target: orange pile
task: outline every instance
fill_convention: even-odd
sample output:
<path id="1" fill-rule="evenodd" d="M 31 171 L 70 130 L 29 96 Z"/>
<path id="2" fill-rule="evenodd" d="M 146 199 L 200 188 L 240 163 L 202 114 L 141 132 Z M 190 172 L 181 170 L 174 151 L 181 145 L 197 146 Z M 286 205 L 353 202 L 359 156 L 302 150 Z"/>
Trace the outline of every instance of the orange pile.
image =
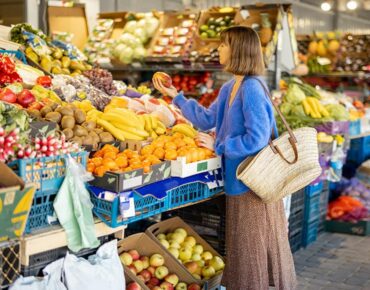
<path id="1" fill-rule="evenodd" d="M 106 144 L 103 148 L 95 153 L 92 158 L 88 160 L 87 170 L 100 177 L 104 175 L 107 171 L 120 172 L 125 172 L 142 168 L 145 174 L 151 171 L 151 166 L 162 162 L 155 155 L 149 154 L 140 156 L 138 152 L 127 149 L 122 152 L 119 152 L 119 149 L 112 145 Z"/>
<path id="2" fill-rule="evenodd" d="M 148 155 L 151 156 L 153 155 L 159 159 L 164 160 L 175 160 L 179 157 L 186 157 L 187 163 L 190 163 L 208 159 L 214 156 L 214 152 L 208 149 L 198 147 L 195 140 L 182 134 L 177 132 L 171 136 L 167 136 L 163 135 L 154 140 L 150 145 L 143 147 L 141 151 L 141 155 L 146 156 Z"/>

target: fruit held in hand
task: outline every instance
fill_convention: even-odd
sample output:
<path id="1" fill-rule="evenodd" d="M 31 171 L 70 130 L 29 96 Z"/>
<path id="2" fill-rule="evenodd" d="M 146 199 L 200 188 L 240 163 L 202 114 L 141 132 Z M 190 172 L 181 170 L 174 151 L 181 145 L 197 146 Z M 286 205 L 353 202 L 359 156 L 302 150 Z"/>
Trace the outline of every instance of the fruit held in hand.
<path id="1" fill-rule="evenodd" d="M 157 72 L 153 75 L 153 79 L 156 79 L 163 84 L 163 86 L 167 87 L 167 88 L 171 87 L 172 83 L 172 81 L 171 77 L 167 74 L 163 72 Z"/>
<path id="2" fill-rule="evenodd" d="M 150 266 L 157 267 L 162 266 L 164 263 L 164 259 L 162 255 L 158 254 L 153 254 L 150 258 Z"/>

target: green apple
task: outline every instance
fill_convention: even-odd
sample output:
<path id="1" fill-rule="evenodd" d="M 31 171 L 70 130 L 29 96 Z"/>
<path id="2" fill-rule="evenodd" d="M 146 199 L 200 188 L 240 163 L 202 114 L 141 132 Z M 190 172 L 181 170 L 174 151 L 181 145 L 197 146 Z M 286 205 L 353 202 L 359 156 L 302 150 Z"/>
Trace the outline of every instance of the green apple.
<path id="1" fill-rule="evenodd" d="M 202 254 L 204 250 L 202 245 L 198 244 L 196 244 L 193 248 L 193 253 Z"/>
<path id="2" fill-rule="evenodd" d="M 159 234 L 156 236 L 158 240 L 166 239 L 166 235 L 162 233 L 160 234 Z"/>
<path id="3" fill-rule="evenodd" d="M 164 239 L 161 239 L 160 242 L 167 250 L 170 246 L 170 245 L 168 241 Z"/>
<path id="4" fill-rule="evenodd" d="M 181 282 L 177 284 L 175 290 L 187 290 L 187 284 L 183 282 Z"/>
<path id="5" fill-rule="evenodd" d="M 171 240 L 173 240 L 179 243 L 180 244 L 184 242 L 185 238 L 182 233 L 173 233 L 171 237 Z"/>
<path id="6" fill-rule="evenodd" d="M 178 258 L 179 256 L 179 250 L 177 248 L 169 247 L 168 250 L 175 258 Z"/>
<path id="7" fill-rule="evenodd" d="M 181 248 L 179 253 L 179 257 L 182 261 L 186 261 L 191 259 L 192 253 L 190 249 L 186 248 Z"/>
<path id="8" fill-rule="evenodd" d="M 206 252 L 203 252 L 201 256 L 203 260 L 208 261 L 206 260 L 211 260 L 213 257 L 212 253 L 208 251 L 204 251 Z"/>
<path id="9" fill-rule="evenodd" d="M 225 264 L 223 260 L 218 256 L 214 256 L 208 263 L 208 265 L 213 267 L 215 270 L 216 271 L 223 270 L 225 266 Z"/>
<path id="10" fill-rule="evenodd" d="M 143 262 L 141 260 L 137 260 L 133 262 L 133 264 L 137 271 L 137 273 L 140 273 L 144 268 Z"/>
<path id="11" fill-rule="evenodd" d="M 193 250 L 193 246 L 191 241 L 183 241 L 185 242 L 181 243 L 181 247 L 184 248 L 189 248 L 192 252 Z"/>
<path id="12" fill-rule="evenodd" d="M 191 244 L 191 247 L 194 247 L 196 244 L 196 239 L 192 236 L 187 236 L 184 241 L 185 242 Z"/>
<path id="13" fill-rule="evenodd" d="M 197 261 L 198 266 L 201 268 L 203 268 L 205 265 L 205 261 L 204 260 L 201 260 Z"/>
<path id="14" fill-rule="evenodd" d="M 192 274 L 192 275 L 195 279 L 202 280 L 200 275 L 196 274 Z"/>
<path id="15" fill-rule="evenodd" d="M 169 271 L 167 267 L 163 266 L 160 266 L 156 268 L 155 273 L 155 277 L 160 280 L 161 280 L 169 274 Z"/>
<path id="16" fill-rule="evenodd" d="M 187 235 L 187 231 L 183 228 L 177 228 L 174 233 L 179 233 L 183 235 L 184 237 L 185 238 L 186 238 L 188 234 Z"/>
<path id="17" fill-rule="evenodd" d="M 201 255 L 197 253 L 193 253 L 191 259 L 191 260 L 197 262 L 195 261 L 200 261 L 201 259 Z"/>
<path id="18" fill-rule="evenodd" d="M 170 283 L 174 286 L 176 286 L 177 285 L 179 281 L 179 277 L 175 274 L 170 274 L 165 277 L 165 281 L 169 282 Z"/>
<path id="19" fill-rule="evenodd" d="M 167 240 L 170 241 L 173 234 L 174 233 L 168 233 L 166 236 Z"/>
<path id="20" fill-rule="evenodd" d="M 206 279 L 209 278 L 213 277 L 214 276 L 216 272 L 214 268 L 211 266 L 206 266 L 208 267 L 204 267 L 202 270 L 202 276 L 206 278 Z"/>
<path id="21" fill-rule="evenodd" d="M 150 262 L 149 260 L 150 266 L 157 267 L 162 266 L 164 263 L 164 257 L 162 255 L 158 254 L 153 254 L 150 258 Z"/>
<path id="22" fill-rule="evenodd" d="M 181 247 L 179 243 L 175 241 L 170 241 L 170 248 L 175 248 L 180 249 Z"/>

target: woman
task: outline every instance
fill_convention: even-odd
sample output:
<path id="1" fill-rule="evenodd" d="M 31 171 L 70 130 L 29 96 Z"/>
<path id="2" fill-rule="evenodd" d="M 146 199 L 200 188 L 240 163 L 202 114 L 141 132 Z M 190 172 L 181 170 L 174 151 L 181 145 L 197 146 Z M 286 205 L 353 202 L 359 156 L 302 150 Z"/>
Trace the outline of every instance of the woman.
<path id="1" fill-rule="evenodd" d="M 254 155 L 267 145 L 272 132 L 276 127 L 272 105 L 262 86 L 266 86 L 261 77 L 264 72 L 264 65 L 260 41 L 256 32 L 251 28 L 236 26 L 224 30 L 221 34 L 221 44 L 218 49 L 219 53 L 220 63 L 225 66 L 225 70 L 233 74 L 233 79 L 223 85 L 216 101 L 207 109 L 201 106 L 194 100 L 188 100 L 173 87 L 167 88 L 157 81 L 153 81 L 155 87 L 163 94 L 174 98 L 172 102 L 180 108 L 184 116 L 200 129 L 207 130 L 216 127 L 216 140 L 205 134 L 200 134 L 198 138 L 204 147 L 213 148 L 218 155 L 223 157 L 225 176 L 226 210 L 226 248 L 227 252 L 226 263 L 222 284 L 228 290 L 265 290 L 269 288 L 269 282 L 277 289 L 294 289 L 296 285 L 295 270 L 288 240 L 287 224 L 282 201 L 270 204 L 264 203 L 240 181 L 236 177 L 236 171 L 238 166 L 246 157 Z"/>

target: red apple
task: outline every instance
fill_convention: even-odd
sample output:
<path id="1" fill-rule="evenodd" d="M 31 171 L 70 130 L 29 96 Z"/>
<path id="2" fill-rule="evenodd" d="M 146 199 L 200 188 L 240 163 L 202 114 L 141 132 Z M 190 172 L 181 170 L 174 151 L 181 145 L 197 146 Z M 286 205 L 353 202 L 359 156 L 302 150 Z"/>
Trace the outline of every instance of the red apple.
<path id="1" fill-rule="evenodd" d="M 170 274 L 165 277 L 165 281 L 170 283 L 174 286 L 176 286 L 177 285 L 179 281 L 179 277 L 175 274 Z"/>
<path id="2" fill-rule="evenodd" d="M 131 250 L 128 252 L 132 257 L 133 261 L 135 261 L 139 259 L 140 257 L 140 256 L 137 250 Z"/>
<path id="3" fill-rule="evenodd" d="M 138 283 L 136 282 L 132 282 L 130 283 L 126 286 L 126 290 L 140 290 L 142 289 Z"/>
<path id="4" fill-rule="evenodd" d="M 0 91 L 0 100 L 5 101 L 3 102 L 14 103 L 17 101 L 17 96 L 13 91 L 8 88 L 4 88 L 4 89 Z"/>
<path id="5" fill-rule="evenodd" d="M 201 290 L 201 287 L 197 284 L 194 283 L 188 286 L 188 290 Z"/>
<path id="6" fill-rule="evenodd" d="M 34 96 L 29 90 L 25 89 L 23 89 L 21 93 L 17 95 L 17 102 L 21 105 L 26 108 L 32 103 L 36 101 L 35 97 Z"/>
<path id="7" fill-rule="evenodd" d="M 167 88 L 171 87 L 172 83 L 172 81 L 171 77 L 167 74 L 163 72 L 157 72 L 153 75 L 153 79 L 156 79 L 163 84 L 163 86 L 167 87 Z"/>
<path id="8" fill-rule="evenodd" d="M 185 263 L 185 265 L 184 265 L 191 274 L 195 273 L 196 272 L 198 268 L 198 264 L 196 262 L 193 261 Z"/>
<path id="9" fill-rule="evenodd" d="M 146 269 L 152 274 L 150 275 L 154 276 L 155 271 L 155 267 L 151 266 Z"/>
<path id="10" fill-rule="evenodd" d="M 161 290 L 163 289 L 158 286 L 155 286 L 150 290 Z"/>
<path id="11" fill-rule="evenodd" d="M 174 290 L 174 285 L 173 285 L 170 283 L 166 281 L 164 283 L 163 281 L 160 285 L 160 289 L 167 290 Z"/>
<path id="12" fill-rule="evenodd" d="M 158 286 L 160 284 L 160 280 L 155 277 L 153 277 L 149 280 L 148 284 L 150 284 L 154 286 Z"/>
<path id="13" fill-rule="evenodd" d="M 151 279 L 152 275 L 148 270 L 144 270 L 139 273 L 139 274 L 144 277 L 145 282 L 147 282 Z"/>
<path id="14" fill-rule="evenodd" d="M 129 269 L 135 276 L 137 274 L 137 270 L 136 270 L 135 266 L 131 265 L 127 267 L 129 268 Z"/>

